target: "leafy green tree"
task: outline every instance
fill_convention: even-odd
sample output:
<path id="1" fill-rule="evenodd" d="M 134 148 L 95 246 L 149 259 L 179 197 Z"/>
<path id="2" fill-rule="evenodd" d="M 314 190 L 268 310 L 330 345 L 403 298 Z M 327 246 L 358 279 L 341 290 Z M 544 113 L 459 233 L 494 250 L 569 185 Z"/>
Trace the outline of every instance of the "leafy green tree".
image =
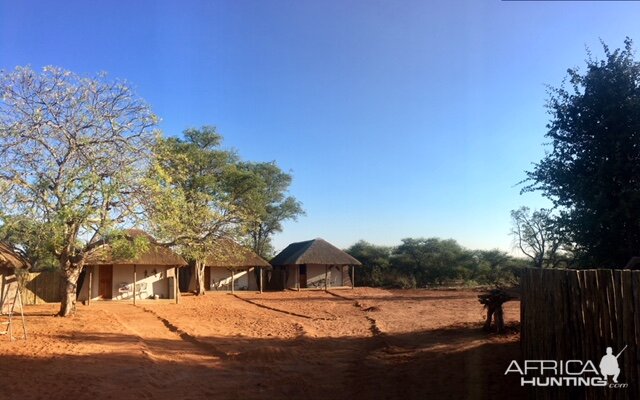
<path id="1" fill-rule="evenodd" d="M 402 240 L 402 243 L 395 249 L 394 253 L 393 264 L 401 268 L 416 279 L 416 284 L 421 287 L 431 284 L 441 284 L 448 280 L 457 278 L 456 267 L 462 266 L 469 263 L 470 257 L 469 253 L 453 239 L 449 239 L 445 240 L 437 238 L 431 238 L 427 239 L 421 238 L 416 239 L 408 238 Z"/>
<path id="2" fill-rule="evenodd" d="M 48 230 L 46 225 L 23 216 L 6 216 L 0 218 L 2 224 L 0 227 L 0 241 L 10 243 L 17 252 L 30 263 L 32 270 L 54 269 L 59 266 L 58 261 L 54 254 L 54 249 L 50 247 L 51 243 L 50 239 L 54 233 Z"/>
<path id="3" fill-rule="evenodd" d="M 365 241 L 361 240 L 347 249 L 346 252 L 358 260 L 362 263 L 362 267 L 358 268 L 355 277 L 355 283 L 359 286 L 383 286 L 389 283 L 389 274 L 391 267 L 391 260 L 392 248 L 384 246 L 379 246 L 371 244 Z"/>
<path id="4" fill-rule="evenodd" d="M 223 237 L 238 237 L 245 233 L 243 229 L 258 215 L 264 215 L 263 193 L 265 189 L 264 181 L 251 171 L 247 170 L 234 153 L 220 148 L 221 138 L 214 127 L 206 126 L 199 129 L 189 129 L 184 132 L 184 139 L 170 138 L 159 140 L 155 149 L 155 157 L 146 182 L 149 193 L 146 197 L 145 208 L 149 217 L 147 221 L 149 228 L 165 245 L 177 246 L 184 257 L 195 262 L 197 294 L 205 295 L 204 271 L 206 258 L 213 255 L 219 249 L 215 241 Z"/>
<path id="5" fill-rule="evenodd" d="M 283 231 L 282 223 L 287 220 L 297 220 L 297 216 L 304 215 L 304 211 L 300 202 L 293 197 L 286 194 L 292 181 L 292 176 L 282 171 L 273 161 L 269 163 L 244 163 L 243 168 L 257 176 L 264 184 L 260 198 L 261 206 L 256 209 L 260 212 L 247 224 L 249 245 L 255 253 L 266 259 L 272 258 L 274 252 L 271 240 L 273 234 Z"/>
<path id="6" fill-rule="evenodd" d="M 139 184 L 149 159 L 149 149 L 154 139 L 157 119 L 144 102 L 135 96 L 127 85 L 121 82 L 108 81 L 103 74 L 93 78 L 85 78 L 55 67 L 46 67 L 41 74 L 27 68 L 18 67 L 12 72 L 0 72 L 0 214 L 6 219 L 14 219 L 22 216 L 34 222 L 46 235 L 45 246 L 57 261 L 63 279 L 64 289 L 59 315 L 67 316 L 75 310 L 77 282 L 88 253 L 100 243 L 99 238 L 118 224 L 135 218 L 138 207 Z"/>
<path id="7" fill-rule="evenodd" d="M 568 70 L 568 87 L 551 88 L 548 108 L 551 116 L 546 137 L 550 139 L 551 151 L 527 173 L 527 184 L 522 191 L 538 191 L 551 200 L 559 212 L 559 224 L 567 233 L 569 242 L 575 244 L 581 264 L 603 267 L 622 267 L 633 256 L 638 255 L 640 244 L 640 65 L 635 59 L 631 40 L 626 38 L 624 49 L 611 50 L 603 43 L 604 59 L 599 60 L 589 56 L 584 73 L 574 68 Z"/>
<path id="8" fill-rule="evenodd" d="M 521 269 L 528 264 L 526 260 L 515 258 L 500 250 L 470 250 L 460 246 L 454 239 L 444 240 L 437 238 L 407 238 L 399 246 L 391 247 L 374 245 L 361 240 L 345 251 L 363 263 L 362 267 L 357 269 L 356 278 L 357 285 L 405 288 L 423 287 L 427 285 L 438 285 L 446 282 L 457 281 L 466 285 L 486 284 L 495 285 L 512 285 L 516 283 Z"/>
<path id="9" fill-rule="evenodd" d="M 473 280 L 480 284 L 487 284 L 497 286 L 507 285 L 508 286 L 515 284 L 517 281 L 517 271 L 524 266 L 523 262 L 511 256 L 507 253 L 497 249 L 491 250 L 479 250 L 473 251 L 473 258 L 475 262 L 473 266 Z"/>

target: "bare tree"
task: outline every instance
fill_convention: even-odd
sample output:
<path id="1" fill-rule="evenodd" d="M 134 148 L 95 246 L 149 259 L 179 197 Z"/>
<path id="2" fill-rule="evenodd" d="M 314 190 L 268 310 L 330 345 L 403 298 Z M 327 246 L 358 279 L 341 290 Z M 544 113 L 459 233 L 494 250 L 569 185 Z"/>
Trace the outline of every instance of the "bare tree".
<path id="1" fill-rule="evenodd" d="M 45 67 L 40 74 L 27 67 L 19 67 L 11 72 L 0 71 L 0 213 L 7 217 L 24 216 L 40 223 L 49 249 L 58 262 L 64 283 L 64 293 L 59 314 L 65 317 L 75 310 L 77 282 L 88 252 L 99 243 L 100 236 L 118 224 L 131 220 L 138 210 L 136 198 L 142 173 L 146 168 L 157 119 L 143 101 L 135 97 L 125 82 L 107 82 L 105 73 L 93 78 L 85 78 L 55 67 Z"/>
<path id="2" fill-rule="evenodd" d="M 514 237 L 515 245 L 522 253 L 533 261 L 534 266 L 538 268 L 549 267 L 555 267 L 567 259 L 563 254 L 562 247 L 563 243 L 560 236 L 556 230 L 550 210 L 543 209 L 531 211 L 528 207 L 523 207 L 511 211 L 512 227 L 511 235 Z"/>

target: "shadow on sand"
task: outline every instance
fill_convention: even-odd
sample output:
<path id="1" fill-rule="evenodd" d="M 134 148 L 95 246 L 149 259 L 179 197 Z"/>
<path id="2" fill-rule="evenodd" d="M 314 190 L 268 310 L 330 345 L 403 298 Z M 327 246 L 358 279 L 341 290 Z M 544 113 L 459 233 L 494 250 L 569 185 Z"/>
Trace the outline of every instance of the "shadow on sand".
<path id="1" fill-rule="evenodd" d="M 0 385 L 6 398 L 35 399 L 159 399 L 164 398 L 187 399 L 377 399 L 513 399 L 526 397 L 516 378 L 503 374 L 512 359 L 520 357 L 519 343 L 496 337 L 487 338 L 477 324 L 397 335 L 378 335 L 367 338 L 333 338 L 259 339 L 243 337 L 178 337 L 174 340 L 162 339 L 144 339 L 135 335 L 94 332 L 77 333 L 49 337 L 73 346 L 95 344 L 102 352 L 84 356 L 63 355 L 45 358 L 30 358 L 4 354 L 0 358 Z"/>

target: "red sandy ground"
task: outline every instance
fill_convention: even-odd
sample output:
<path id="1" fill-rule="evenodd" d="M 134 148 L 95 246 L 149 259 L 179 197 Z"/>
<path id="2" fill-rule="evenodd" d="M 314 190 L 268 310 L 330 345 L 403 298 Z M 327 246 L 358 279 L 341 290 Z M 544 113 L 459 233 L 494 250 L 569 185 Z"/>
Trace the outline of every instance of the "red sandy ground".
<path id="1" fill-rule="evenodd" d="M 502 336 L 482 333 L 483 310 L 474 291 L 391 291 L 367 288 L 335 291 L 337 296 L 320 291 L 227 294 L 211 293 L 203 297 L 183 296 L 179 305 L 155 302 L 138 305 L 100 302 L 78 307 L 77 315 L 70 318 L 53 317 L 58 305 L 52 304 L 25 307 L 29 340 L 10 342 L 6 336 L 0 336 L 0 399 L 324 399 L 511 399 L 524 397 L 518 382 L 503 373 L 511 360 L 520 356 L 517 332 Z M 507 324 L 518 326 L 519 303 L 511 302 L 505 307 Z"/>

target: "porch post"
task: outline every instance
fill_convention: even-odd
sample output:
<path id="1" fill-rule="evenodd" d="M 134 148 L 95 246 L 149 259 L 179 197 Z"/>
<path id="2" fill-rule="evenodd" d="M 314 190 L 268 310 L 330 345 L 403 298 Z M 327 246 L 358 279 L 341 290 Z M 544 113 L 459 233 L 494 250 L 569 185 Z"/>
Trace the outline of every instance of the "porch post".
<path id="1" fill-rule="evenodd" d="M 352 272 L 351 281 L 351 288 L 354 289 L 355 285 L 355 266 L 352 265 L 351 268 Z"/>
<path id="2" fill-rule="evenodd" d="M 134 263 L 133 274 L 133 304 L 136 305 L 136 293 L 137 295 L 136 285 L 137 277 L 136 272 L 136 266 Z"/>
<path id="3" fill-rule="evenodd" d="M 93 266 L 91 266 L 87 269 L 89 269 L 88 291 L 88 294 L 87 305 L 90 305 L 91 303 L 92 291 L 92 282 L 93 270 Z"/>
<path id="4" fill-rule="evenodd" d="M 179 267 L 175 267 L 175 274 L 174 285 L 175 299 L 175 303 L 178 304 L 179 304 L 179 297 L 180 293 L 179 284 Z"/>
<path id="5" fill-rule="evenodd" d="M 295 286 L 297 291 L 300 291 L 300 265 L 295 265 L 296 271 L 295 277 L 296 281 L 296 286 Z"/>
<path id="6" fill-rule="evenodd" d="M 329 266 L 325 265 L 325 275 L 324 288 L 326 292 L 327 290 L 328 284 L 327 279 L 328 281 L 328 267 Z"/>
<path id="7" fill-rule="evenodd" d="M 263 293 L 263 268 L 260 267 L 259 270 L 259 287 L 260 293 Z"/>
<path id="8" fill-rule="evenodd" d="M 231 292 L 234 293 L 234 271 L 235 270 L 231 269 Z"/>

